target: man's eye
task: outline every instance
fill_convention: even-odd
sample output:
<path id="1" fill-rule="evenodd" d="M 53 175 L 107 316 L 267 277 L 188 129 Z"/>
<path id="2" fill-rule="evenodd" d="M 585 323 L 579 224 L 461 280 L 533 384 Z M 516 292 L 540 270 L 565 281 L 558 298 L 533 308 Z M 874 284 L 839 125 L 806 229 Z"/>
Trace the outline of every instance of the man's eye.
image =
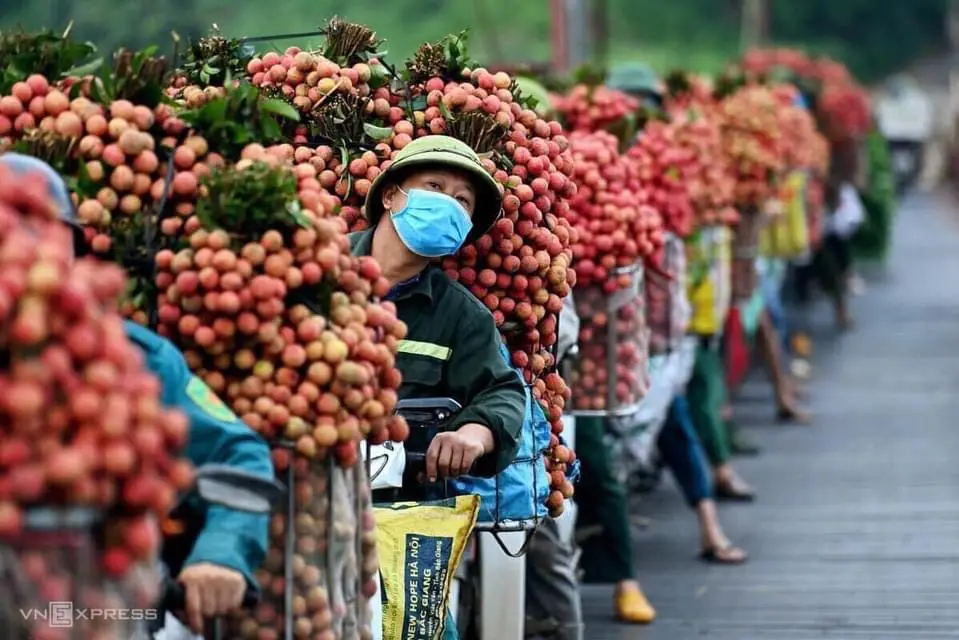
<path id="1" fill-rule="evenodd" d="M 441 189 L 441 185 L 440 184 L 434 181 L 432 181 L 427 183 L 427 185 L 431 188 L 436 190 L 440 190 Z"/>
<path id="2" fill-rule="evenodd" d="M 467 198 L 461 196 L 457 198 L 457 201 L 461 203 L 464 207 L 468 208 L 471 204 L 470 200 Z"/>

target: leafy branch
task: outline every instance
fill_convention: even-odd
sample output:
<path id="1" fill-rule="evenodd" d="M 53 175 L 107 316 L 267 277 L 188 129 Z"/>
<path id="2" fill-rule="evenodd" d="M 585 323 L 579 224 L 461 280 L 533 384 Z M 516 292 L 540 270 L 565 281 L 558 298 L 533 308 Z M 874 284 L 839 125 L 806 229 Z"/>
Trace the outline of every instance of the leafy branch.
<path id="1" fill-rule="evenodd" d="M 310 227 L 312 219 L 301 209 L 297 195 L 297 177 L 284 167 L 274 167 L 262 162 L 257 161 L 242 169 L 235 165 L 215 168 L 202 182 L 204 197 L 199 199 L 197 205 L 197 216 L 203 226 L 209 229 L 227 229 L 234 235 L 244 240 L 257 237 L 268 229 L 277 228 L 293 231 L 298 227 Z"/>
<path id="2" fill-rule="evenodd" d="M 191 44 L 186 53 L 181 71 L 186 77 L 189 83 L 207 86 L 223 86 L 229 77 L 242 77 L 252 56 L 243 42 L 237 39 L 228 39 L 222 36 L 218 26 L 214 24 L 209 35 Z"/>
<path id="3" fill-rule="evenodd" d="M 22 81 L 32 74 L 40 74 L 53 82 L 69 75 L 81 75 L 91 73 L 102 64 L 102 59 L 93 58 L 97 49 L 91 42 L 78 42 L 70 39 L 72 23 L 60 34 L 47 30 L 31 33 L 20 28 L 13 30 L 0 31 L 0 93 L 6 94 L 16 82 Z"/>
<path id="4" fill-rule="evenodd" d="M 411 60 L 407 61 L 406 68 L 406 75 L 411 84 L 421 84 L 433 77 L 455 80 L 461 79 L 462 71 L 475 66 L 474 61 L 469 58 L 467 46 L 468 32 L 464 30 L 458 34 L 452 34 L 435 43 L 425 43 L 419 47 Z"/>
<path id="5" fill-rule="evenodd" d="M 164 101 L 164 89 L 167 85 L 169 66 L 165 57 L 156 55 L 158 47 L 152 46 L 137 52 L 122 48 L 114 55 L 113 68 L 102 72 L 95 80 L 92 86 L 93 97 L 99 102 L 108 104 L 114 100 L 125 99 L 131 102 L 153 108 Z"/>
<path id="6" fill-rule="evenodd" d="M 238 158 L 243 148 L 247 145 L 255 142 L 267 145 L 284 141 L 286 137 L 284 128 L 300 121 L 300 115 L 290 103 L 278 98 L 268 97 L 256 87 L 248 83 L 242 83 L 234 87 L 227 86 L 224 96 L 215 99 L 194 110 L 183 112 L 180 117 L 196 131 L 207 139 L 211 147 L 220 149 L 226 158 Z"/>

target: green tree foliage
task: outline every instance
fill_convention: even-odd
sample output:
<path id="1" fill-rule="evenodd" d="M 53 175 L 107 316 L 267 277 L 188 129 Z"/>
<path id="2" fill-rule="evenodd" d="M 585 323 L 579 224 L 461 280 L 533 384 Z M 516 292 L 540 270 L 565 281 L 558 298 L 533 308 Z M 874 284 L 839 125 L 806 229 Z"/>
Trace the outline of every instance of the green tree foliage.
<path id="1" fill-rule="evenodd" d="M 902 63 L 941 47 L 945 38 L 944 21 L 948 0 L 845 0 L 830 2 L 814 0 L 769 0 L 771 9 L 771 29 L 776 36 L 786 41 L 803 42 L 814 42 L 829 48 L 838 49 L 851 67 L 867 77 L 894 69 Z"/>
<path id="2" fill-rule="evenodd" d="M 304 31 L 318 26 L 337 13 L 348 20 L 371 25 L 386 40 L 391 54 L 408 56 L 419 44 L 468 27 L 472 31 L 471 50 L 479 59 L 508 62 L 543 61 L 549 59 L 549 0 L 390 0 L 285 0 L 271 3 L 235 2 L 224 0 L 171 0 L 161 3 L 150 0 L 3 0 L 0 4 L 0 29 L 16 26 L 61 28 L 73 19 L 76 36 L 92 40 L 104 50 L 152 44 L 171 50 L 170 31 L 175 30 L 185 39 L 205 32 L 216 22 L 225 35 L 240 37 Z M 945 0 L 770 0 L 772 35 L 777 42 L 797 44 L 842 58 L 865 79 L 873 79 L 908 62 L 913 58 L 943 45 Z M 738 50 L 740 0 L 606 0 L 610 16 L 611 54 L 616 58 L 646 59 L 660 68 L 683 67 L 714 69 Z M 276 41 L 276 46 L 286 46 L 293 41 Z"/>

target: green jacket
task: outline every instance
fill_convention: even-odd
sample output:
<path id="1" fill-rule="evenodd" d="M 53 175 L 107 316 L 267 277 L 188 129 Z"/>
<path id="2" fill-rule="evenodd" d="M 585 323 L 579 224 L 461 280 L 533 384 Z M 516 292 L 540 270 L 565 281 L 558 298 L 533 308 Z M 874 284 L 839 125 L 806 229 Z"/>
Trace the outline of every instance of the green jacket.
<path id="1" fill-rule="evenodd" d="M 496 442 L 495 453 L 485 456 L 475 465 L 472 475 L 490 477 L 501 471 L 514 460 L 524 419 L 525 399 L 523 382 L 504 360 L 499 351 L 500 337 L 491 314 L 468 290 L 452 280 L 439 268 L 431 265 L 421 273 L 416 281 L 400 287 L 392 299 L 396 305 L 399 318 L 408 326 L 407 336 L 399 345 L 396 363 L 404 379 L 398 395 L 402 398 L 450 397 L 464 406 L 452 423 L 453 430 L 466 423 L 477 423 L 491 428 Z M 349 234 L 353 255 L 370 256 L 373 231 Z"/>

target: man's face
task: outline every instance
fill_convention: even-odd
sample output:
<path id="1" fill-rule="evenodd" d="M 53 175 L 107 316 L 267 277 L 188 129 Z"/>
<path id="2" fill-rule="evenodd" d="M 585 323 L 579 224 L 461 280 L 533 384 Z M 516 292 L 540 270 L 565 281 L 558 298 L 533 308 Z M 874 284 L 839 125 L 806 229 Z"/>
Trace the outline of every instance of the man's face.
<path id="1" fill-rule="evenodd" d="M 383 206 L 385 211 L 398 212 L 406 206 L 407 195 L 411 189 L 420 189 L 444 194 L 453 198 L 460 204 L 471 219 L 475 210 L 477 197 L 475 188 L 467 176 L 458 171 L 446 169 L 426 169 L 407 177 L 400 186 L 390 184 L 383 192 Z"/>

